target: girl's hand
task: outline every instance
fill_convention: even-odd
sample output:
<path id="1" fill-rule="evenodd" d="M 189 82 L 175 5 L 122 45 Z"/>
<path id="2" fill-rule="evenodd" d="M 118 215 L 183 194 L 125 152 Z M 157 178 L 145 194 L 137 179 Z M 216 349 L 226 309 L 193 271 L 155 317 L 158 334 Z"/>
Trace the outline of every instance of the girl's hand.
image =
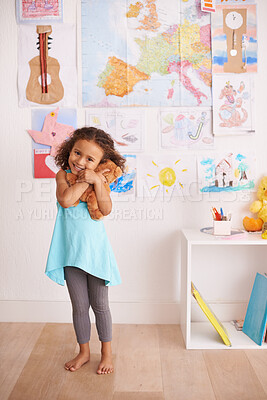
<path id="1" fill-rule="evenodd" d="M 86 182 L 89 184 L 94 184 L 96 183 L 98 179 L 100 179 L 98 175 L 92 170 L 89 169 L 85 169 L 78 173 L 78 178 L 76 181 L 76 183 Z"/>
<path id="2" fill-rule="evenodd" d="M 106 169 L 101 172 L 97 172 L 97 174 L 95 171 L 87 169 L 82 170 L 84 171 L 79 172 L 77 181 L 76 182 L 80 183 L 81 182 L 86 182 L 90 184 L 96 184 L 98 180 L 103 181 L 101 182 L 106 183 L 106 179 L 103 174 L 103 173 L 111 171 L 108 169 Z"/>
<path id="3" fill-rule="evenodd" d="M 96 173 L 99 177 L 103 183 L 107 183 L 107 181 L 104 175 L 102 175 L 106 172 L 107 172 L 111 171 L 109 169 L 105 169 L 105 170 Z"/>

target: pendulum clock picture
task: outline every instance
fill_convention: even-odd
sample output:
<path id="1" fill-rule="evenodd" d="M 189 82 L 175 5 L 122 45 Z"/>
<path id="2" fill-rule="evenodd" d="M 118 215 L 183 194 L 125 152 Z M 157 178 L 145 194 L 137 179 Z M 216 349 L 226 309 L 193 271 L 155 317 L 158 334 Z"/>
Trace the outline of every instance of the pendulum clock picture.
<path id="1" fill-rule="evenodd" d="M 242 73 L 246 72 L 246 61 L 247 60 L 243 61 L 243 48 L 242 44 L 243 40 L 243 35 L 247 34 L 247 9 L 223 9 L 223 31 L 226 35 L 227 49 L 227 62 L 224 63 L 224 72 L 238 73 Z"/>

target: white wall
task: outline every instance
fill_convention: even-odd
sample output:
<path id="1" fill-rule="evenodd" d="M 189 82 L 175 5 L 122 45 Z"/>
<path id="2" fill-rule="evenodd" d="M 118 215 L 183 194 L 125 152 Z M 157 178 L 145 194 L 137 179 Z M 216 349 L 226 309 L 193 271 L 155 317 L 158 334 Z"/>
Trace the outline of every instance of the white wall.
<path id="1" fill-rule="evenodd" d="M 54 224 L 55 207 L 55 187 L 54 180 L 33 180 L 31 154 L 31 139 L 25 130 L 31 127 L 31 110 L 18 108 L 17 77 L 17 25 L 15 19 L 15 1 L 0 0 L 0 28 L 1 130 L 1 167 L 3 174 L 1 188 L 1 244 L 0 321 L 40 321 L 71 322 L 71 308 L 66 286 L 62 287 L 49 280 L 44 274 L 45 265 Z M 209 195 L 195 195 L 188 198 L 174 198 L 169 201 L 156 200 L 152 202 L 140 199 L 132 202 L 114 202 L 112 215 L 104 222 L 118 262 L 123 282 L 122 285 L 110 288 L 110 298 L 114 322 L 141 323 L 178 323 L 180 290 L 179 285 L 180 269 L 179 246 L 179 231 L 185 227 L 202 227 L 211 225 L 210 205 L 219 205 L 233 212 L 233 226 L 242 227 L 242 219 L 248 212 L 249 203 L 255 198 L 255 194 L 224 193 Z M 215 138 L 216 149 L 243 150 L 256 150 L 258 165 L 257 180 L 267 173 L 266 152 L 267 80 L 266 76 L 267 64 L 267 0 L 258 0 L 258 16 L 259 60 L 255 91 L 256 105 L 255 110 L 256 132 L 254 136 Z M 80 19 L 75 7 L 80 0 L 64 0 L 64 22 L 75 23 L 77 14 L 78 62 L 78 127 L 85 124 L 84 111 L 81 105 L 81 66 Z M 157 126 L 157 108 L 148 108 L 145 151 L 158 153 Z M 249 293 L 245 294 L 237 287 L 232 298 L 223 299 L 223 296 L 205 297 L 215 303 L 248 301 Z M 140 213 L 161 215 L 160 219 L 129 219 L 128 209 L 141 210 Z M 254 263 L 258 258 L 257 253 L 241 258 L 241 263 Z M 206 267 L 205 256 L 199 259 L 199 269 Z M 211 283 L 207 278 L 207 283 L 200 288 L 204 295 Z M 208 256 L 210 260 L 216 259 L 216 254 L 210 252 Z M 264 253 L 260 253 L 260 261 L 264 264 Z M 231 260 L 231 248 L 227 258 Z M 240 259 L 234 256 L 235 264 Z M 21 194 L 21 188 L 26 192 Z"/>

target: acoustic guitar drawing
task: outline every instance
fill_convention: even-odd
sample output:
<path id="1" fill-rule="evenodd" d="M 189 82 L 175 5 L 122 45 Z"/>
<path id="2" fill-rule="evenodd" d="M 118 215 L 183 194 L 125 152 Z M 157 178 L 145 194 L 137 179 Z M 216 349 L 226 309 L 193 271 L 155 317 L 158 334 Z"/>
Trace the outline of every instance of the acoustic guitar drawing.
<path id="1" fill-rule="evenodd" d="M 34 57 L 29 61 L 30 71 L 31 71 L 26 90 L 26 98 L 30 101 L 41 104 L 50 104 L 55 103 L 62 99 L 64 95 L 64 89 L 61 81 L 59 75 L 60 66 L 58 60 L 48 56 L 48 46 L 50 38 L 49 36 L 52 32 L 51 25 L 37 25 L 36 31 L 39 36 L 38 45 L 39 43 L 39 56 Z M 48 78 L 50 75 L 51 82 L 48 84 Z"/>

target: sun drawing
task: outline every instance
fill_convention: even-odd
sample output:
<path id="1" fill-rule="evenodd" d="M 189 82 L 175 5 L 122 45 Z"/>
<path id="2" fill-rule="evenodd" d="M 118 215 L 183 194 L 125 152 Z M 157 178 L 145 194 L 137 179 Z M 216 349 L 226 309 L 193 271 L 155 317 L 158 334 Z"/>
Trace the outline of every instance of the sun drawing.
<path id="1" fill-rule="evenodd" d="M 168 187 L 169 187 L 173 186 L 176 182 L 178 180 L 178 182 L 181 188 L 183 188 L 184 187 L 182 182 L 180 182 L 177 178 L 177 170 L 176 173 L 174 169 L 178 170 L 176 169 L 177 166 L 181 159 L 178 159 L 174 164 L 174 168 L 168 167 L 166 167 L 160 170 L 156 175 L 148 174 L 147 175 L 148 177 L 156 179 L 158 178 L 159 180 L 159 184 L 154 185 L 149 189 L 152 190 L 158 187 L 162 186 L 166 191 L 167 194 L 168 192 Z M 153 161 L 152 162 L 153 166 L 157 168 L 161 168 Z M 188 170 L 185 168 L 181 170 L 182 174 Z"/>

